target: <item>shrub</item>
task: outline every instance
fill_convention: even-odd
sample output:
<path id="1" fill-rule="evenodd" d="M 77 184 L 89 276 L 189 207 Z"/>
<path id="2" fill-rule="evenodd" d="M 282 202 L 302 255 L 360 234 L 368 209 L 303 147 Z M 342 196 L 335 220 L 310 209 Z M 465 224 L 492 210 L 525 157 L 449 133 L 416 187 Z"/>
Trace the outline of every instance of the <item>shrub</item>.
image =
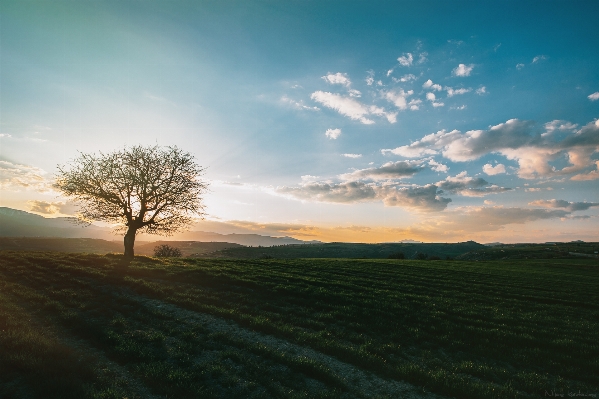
<path id="1" fill-rule="evenodd" d="M 181 250 L 178 248 L 173 247 L 169 245 L 163 244 L 165 245 L 160 245 L 155 247 L 154 250 L 154 257 L 181 257 L 182 255 Z"/>
<path id="2" fill-rule="evenodd" d="M 420 260 L 426 260 L 428 257 L 428 255 L 424 253 L 417 253 L 415 259 Z"/>
<path id="3" fill-rule="evenodd" d="M 405 259 L 405 254 L 402 252 L 396 252 L 391 254 L 386 258 L 391 259 Z"/>

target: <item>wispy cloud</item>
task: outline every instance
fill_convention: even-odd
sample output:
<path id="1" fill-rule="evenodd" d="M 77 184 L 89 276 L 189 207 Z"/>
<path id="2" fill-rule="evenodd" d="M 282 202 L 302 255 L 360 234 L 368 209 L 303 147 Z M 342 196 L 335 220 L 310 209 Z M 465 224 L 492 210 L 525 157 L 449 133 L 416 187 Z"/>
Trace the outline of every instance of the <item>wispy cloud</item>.
<path id="1" fill-rule="evenodd" d="M 543 60 L 545 60 L 548 58 L 544 55 L 538 55 L 533 58 L 532 63 L 535 64 Z"/>
<path id="2" fill-rule="evenodd" d="M 313 107 L 307 106 L 300 100 L 301 101 L 296 101 L 286 96 L 282 96 L 280 100 L 282 103 L 292 107 L 296 109 L 305 110 L 315 111 L 319 111 L 321 109 L 318 107 Z"/>
<path id="3" fill-rule="evenodd" d="M 594 101 L 599 100 L 599 92 L 594 92 L 596 93 L 593 93 L 588 96 L 589 100 Z"/>
<path id="4" fill-rule="evenodd" d="M 529 205 L 547 208 L 563 208 L 571 212 L 578 211 L 582 211 L 587 210 L 592 207 L 599 207 L 599 203 L 595 202 L 571 202 L 563 200 L 552 199 L 550 200 L 538 200 L 530 202 L 529 201 Z"/>
<path id="5" fill-rule="evenodd" d="M 356 159 L 357 158 L 361 158 L 362 156 L 362 154 L 361 154 L 346 153 L 341 155 L 344 157 Z"/>
<path id="6" fill-rule="evenodd" d="M 448 97 L 452 97 L 456 95 L 461 95 L 469 92 L 473 89 L 469 88 L 466 88 L 454 89 L 450 87 L 445 87 L 446 92 L 447 90 Z"/>
<path id="7" fill-rule="evenodd" d="M 323 80 L 330 84 L 339 84 L 348 87 L 352 84 L 346 73 L 342 73 L 338 72 L 334 74 L 330 73 L 322 77 Z"/>
<path id="8" fill-rule="evenodd" d="M 317 91 L 311 94 L 311 99 L 327 107 L 335 110 L 341 114 L 346 116 L 351 119 L 359 121 L 364 124 L 374 124 L 373 120 L 366 118 L 370 113 L 369 108 L 353 98 L 348 97 L 344 97 L 340 95 L 322 91 Z"/>
<path id="9" fill-rule="evenodd" d="M 404 53 L 404 54 L 397 59 L 397 60 L 400 64 L 401 65 L 405 67 L 411 66 L 413 62 L 413 55 L 410 53 Z"/>

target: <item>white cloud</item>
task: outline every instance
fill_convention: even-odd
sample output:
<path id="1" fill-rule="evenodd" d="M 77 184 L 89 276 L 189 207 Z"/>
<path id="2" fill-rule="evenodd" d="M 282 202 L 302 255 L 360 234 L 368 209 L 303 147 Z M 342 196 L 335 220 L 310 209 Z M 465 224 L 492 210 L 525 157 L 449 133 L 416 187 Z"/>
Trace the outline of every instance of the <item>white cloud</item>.
<path id="1" fill-rule="evenodd" d="M 0 138 L 9 138 L 13 137 L 9 134 L 4 133 L 0 134 Z"/>
<path id="2" fill-rule="evenodd" d="M 435 94 L 431 92 L 427 93 L 426 92 L 426 96 L 427 100 L 431 101 L 432 104 L 434 108 L 444 106 L 445 104 L 441 102 L 438 102 L 437 103 Z"/>
<path id="3" fill-rule="evenodd" d="M 286 96 L 282 96 L 280 100 L 283 103 L 289 105 L 294 108 L 302 110 L 318 111 L 321 109 L 318 107 L 313 107 L 307 106 L 300 100 L 299 102 L 292 99 Z"/>
<path id="4" fill-rule="evenodd" d="M 330 73 L 322 77 L 323 80 L 330 84 L 339 84 L 348 87 L 352 84 L 346 73 L 341 73 L 339 72 L 335 74 Z"/>
<path id="5" fill-rule="evenodd" d="M 553 120 L 553 121 L 545 123 L 544 128 L 545 126 L 546 132 L 541 135 L 545 136 L 552 133 L 556 131 L 562 131 L 575 130 L 578 125 L 566 121 L 560 120 Z"/>
<path id="6" fill-rule="evenodd" d="M 384 93 L 384 97 L 390 102 L 392 102 L 395 106 L 401 110 L 405 110 L 408 104 L 406 98 L 413 94 L 413 89 L 406 92 L 402 89 L 394 91 L 391 91 Z"/>
<path id="7" fill-rule="evenodd" d="M 463 110 L 467 108 L 467 106 L 466 105 L 462 105 L 460 106 L 452 107 L 449 109 L 458 110 Z"/>
<path id="8" fill-rule="evenodd" d="M 370 113 L 374 115 L 386 117 L 389 123 L 396 123 L 397 119 L 396 119 L 398 112 L 393 112 L 395 113 L 385 111 L 385 109 L 381 107 L 378 107 L 373 105 L 369 107 L 369 109 Z"/>
<path id="9" fill-rule="evenodd" d="M 520 70 L 525 67 L 525 64 L 521 63 L 518 63 L 516 66 L 517 69 Z"/>
<path id="10" fill-rule="evenodd" d="M 427 61 L 428 52 L 424 52 L 419 54 L 419 58 L 417 62 L 419 64 L 421 64 Z"/>
<path id="11" fill-rule="evenodd" d="M 392 77 L 392 80 L 397 83 L 402 82 L 407 82 L 418 79 L 416 78 L 418 77 L 412 74 L 407 74 L 399 78 Z"/>
<path id="12" fill-rule="evenodd" d="M 365 80 L 368 86 L 371 86 L 374 82 L 374 72 L 373 70 L 369 70 L 368 72 L 367 70 L 368 75 L 366 79 Z"/>
<path id="13" fill-rule="evenodd" d="M 566 137 L 551 135 L 543 135 L 536 132 L 533 122 L 512 119 L 484 130 L 473 130 L 462 133 L 456 130 L 449 132 L 444 130 L 425 136 L 420 140 L 391 150 L 381 150 L 406 157 L 416 157 L 441 153 L 446 158 L 455 162 L 473 161 L 488 153 L 498 153 L 510 160 L 518 162 L 518 177 L 532 179 L 542 177 L 560 176 L 577 173 L 571 180 L 593 180 L 599 178 L 599 161 L 593 160 L 592 155 L 599 152 L 599 120 L 591 122 L 577 131 L 567 133 Z M 562 158 L 568 160 L 568 165 L 559 169 L 549 163 Z M 566 122 L 559 125 L 569 126 Z"/>
<path id="14" fill-rule="evenodd" d="M 417 110 L 419 110 L 419 107 L 422 102 L 422 100 L 418 99 L 412 99 L 408 104 L 409 108 L 414 111 Z"/>
<path id="15" fill-rule="evenodd" d="M 335 110 L 341 114 L 346 116 L 354 120 L 357 120 L 364 124 L 372 124 L 375 122 L 365 117 L 369 114 L 368 108 L 353 98 L 346 97 L 328 92 L 317 91 L 311 94 L 311 99 L 327 107 Z"/>
<path id="16" fill-rule="evenodd" d="M 438 84 L 432 83 L 434 82 L 430 79 L 429 79 L 421 86 L 426 89 L 430 89 L 438 91 L 440 91 L 442 90 L 442 86 Z"/>
<path id="17" fill-rule="evenodd" d="M 352 97 L 361 97 L 361 92 L 355 89 L 349 89 L 348 92 L 351 98 Z"/>
<path id="18" fill-rule="evenodd" d="M 361 158 L 362 156 L 362 154 L 358 154 L 346 153 L 347 154 L 342 154 L 343 157 L 352 158 Z"/>
<path id="19" fill-rule="evenodd" d="M 393 73 L 394 69 L 393 68 L 389 70 L 388 69 L 386 76 L 388 77 Z"/>
<path id="20" fill-rule="evenodd" d="M 476 92 L 478 95 L 482 95 L 487 93 L 486 87 L 484 86 L 482 86 L 476 90 Z"/>
<path id="21" fill-rule="evenodd" d="M 474 67 L 474 64 L 467 65 L 463 64 L 459 64 L 452 72 L 453 76 L 465 77 L 470 75 Z"/>
<path id="22" fill-rule="evenodd" d="M 488 175 L 494 175 L 506 173 L 506 170 L 504 165 L 502 164 L 498 164 L 495 166 L 490 165 L 492 164 L 485 164 L 483 167 L 483 172 L 487 174 Z"/>
<path id="23" fill-rule="evenodd" d="M 540 55 L 535 57 L 534 57 L 532 61 L 533 64 L 538 63 L 540 61 L 545 60 L 548 58 L 544 55 Z"/>
<path id="24" fill-rule="evenodd" d="M 327 129 L 325 133 L 326 137 L 327 137 L 330 139 L 336 139 L 340 136 L 342 132 L 341 129 L 337 128 L 335 129 Z"/>
<path id="25" fill-rule="evenodd" d="M 413 55 L 410 53 L 405 53 L 397 59 L 401 66 L 411 66 L 413 62 Z"/>
<path id="26" fill-rule="evenodd" d="M 442 172 L 447 173 L 449 169 L 449 168 L 447 165 L 439 163 L 432 159 L 428 161 L 428 163 L 432 170 L 438 172 Z"/>
<path id="27" fill-rule="evenodd" d="M 450 87 L 446 87 L 445 90 L 447 91 L 448 97 L 451 97 L 455 95 L 459 95 L 467 93 L 471 91 L 473 89 L 469 88 L 466 88 L 454 89 Z"/>
<path id="28" fill-rule="evenodd" d="M 599 92 L 594 92 L 596 93 L 593 93 L 588 96 L 589 100 L 594 101 L 599 100 Z"/>

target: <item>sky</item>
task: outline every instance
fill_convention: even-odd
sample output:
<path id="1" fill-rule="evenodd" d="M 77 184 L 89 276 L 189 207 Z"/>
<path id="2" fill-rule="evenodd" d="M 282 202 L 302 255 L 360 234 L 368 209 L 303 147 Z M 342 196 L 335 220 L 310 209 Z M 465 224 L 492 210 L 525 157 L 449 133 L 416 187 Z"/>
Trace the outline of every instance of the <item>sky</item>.
<path id="1" fill-rule="evenodd" d="M 52 217 L 73 215 L 78 208 L 50 187 L 58 167 L 84 153 L 110 152 L 134 145 L 178 146 L 194 155 L 211 187 L 205 196 L 206 218 L 193 229 L 223 233 L 254 233 L 320 241 L 385 242 L 412 240 L 431 242 L 494 242 L 599 241 L 599 31 L 596 27 L 599 4 L 595 1 L 455 1 L 188 1 L 0 1 L 0 205 Z"/>

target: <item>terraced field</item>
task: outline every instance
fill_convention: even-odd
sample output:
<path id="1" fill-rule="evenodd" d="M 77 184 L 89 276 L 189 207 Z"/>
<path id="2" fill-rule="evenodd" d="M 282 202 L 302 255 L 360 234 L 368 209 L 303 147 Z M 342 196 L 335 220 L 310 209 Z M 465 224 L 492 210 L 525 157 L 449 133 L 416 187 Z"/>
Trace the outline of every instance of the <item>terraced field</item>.
<path id="1" fill-rule="evenodd" d="M 271 260 L 199 259 L 162 260 L 141 257 L 126 265 L 119 256 L 0 251 L 0 397 L 111 398 L 253 398 L 370 398 L 536 398 L 559 394 L 599 395 L 599 267 L 594 259 L 495 262 L 317 259 Z"/>

